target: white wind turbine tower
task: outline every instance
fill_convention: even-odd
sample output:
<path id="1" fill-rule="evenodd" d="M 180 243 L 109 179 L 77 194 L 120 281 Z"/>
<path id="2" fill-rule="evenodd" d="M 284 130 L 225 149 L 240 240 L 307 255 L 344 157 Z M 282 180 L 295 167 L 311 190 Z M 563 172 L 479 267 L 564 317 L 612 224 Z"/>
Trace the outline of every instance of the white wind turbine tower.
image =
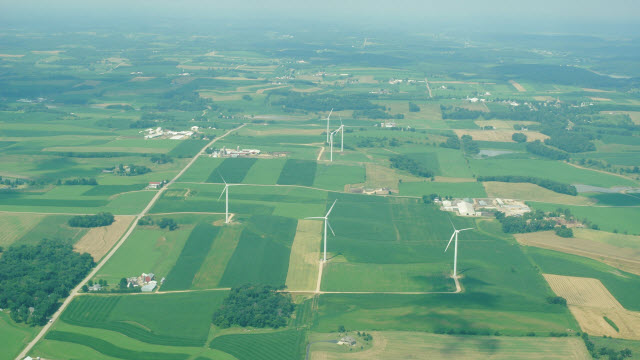
<path id="1" fill-rule="evenodd" d="M 326 131 L 327 137 L 327 143 L 329 143 L 329 135 L 330 137 L 329 128 L 330 116 L 331 116 L 333 109 L 333 107 L 327 117 L 327 127 Z"/>
<path id="2" fill-rule="evenodd" d="M 332 163 L 333 155 L 333 138 L 335 134 L 339 132 L 341 135 L 341 151 L 339 152 L 343 152 L 344 136 L 344 124 L 343 126 L 341 122 L 341 126 L 336 130 L 330 133 L 329 141 L 330 145 L 330 160 Z"/>
<path id="3" fill-rule="evenodd" d="M 454 232 L 451 237 L 445 249 L 445 253 L 446 252 L 451 243 L 455 236 L 454 249 L 454 261 L 453 278 L 456 279 L 457 277 L 457 263 L 458 241 L 458 235 L 460 232 L 473 229 L 474 228 L 467 228 L 459 230 L 457 230 L 453 224 L 450 219 L 450 221 L 454 229 Z"/>
<path id="4" fill-rule="evenodd" d="M 323 261 L 326 262 L 327 260 L 327 228 L 329 228 L 335 237 L 335 233 L 331 227 L 329 223 L 328 216 L 329 216 L 337 201 L 337 199 L 336 199 L 324 217 L 308 217 L 304 219 L 323 219 L 324 221 L 324 250 Z"/>
<path id="5" fill-rule="evenodd" d="M 221 195 L 226 194 L 226 204 L 225 219 L 225 223 L 229 223 L 229 186 L 224 179 L 221 174 L 219 174 L 223 181 L 225 185 L 225 186 L 223 190 L 220 195 L 218 201 L 223 196 Z"/>

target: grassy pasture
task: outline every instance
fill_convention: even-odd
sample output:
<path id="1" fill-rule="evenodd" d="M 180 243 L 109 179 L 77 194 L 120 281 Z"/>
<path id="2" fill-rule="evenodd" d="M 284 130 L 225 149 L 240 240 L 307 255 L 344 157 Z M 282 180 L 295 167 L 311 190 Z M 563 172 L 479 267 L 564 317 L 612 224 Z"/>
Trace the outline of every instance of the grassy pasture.
<path id="1" fill-rule="evenodd" d="M 141 183 L 142 184 L 120 185 L 99 185 L 95 186 L 81 194 L 84 196 L 109 196 L 118 194 L 126 192 L 137 191 L 141 190 L 145 188 L 147 184 Z"/>
<path id="2" fill-rule="evenodd" d="M 206 223 L 198 223 L 189 236 L 183 249 L 174 266 L 166 277 L 165 283 L 162 286 L 162 291 L 183 290 L 189 289 L 197 272 L 205 259 L 220 228 Z"/>
<path id="3" fill-rule="evenodd" d="M 159 294 L 150 296 L 132 296 L 128 295 L 114 296 L 81 296 L 74 300 L 62 315 L 62 320 L 66 323 L 77 326 L 103 329 L 120 333 L 124 335 L 146 343 L 171 346 L 201 346 L 205 344 L 209 331 L 211 317 L 226 295 L 226 291 L 204 291 L 193 293 Z"/>
<path id="4" fill-rule="evenodd" d="M 242 183 L 247 173 L 255 163 L 258 160 L 254 158 L 227 158 L 216 168 L 211 172 L 206 182 L 215 183 L 223 183 L 223 179 L 228 183 Z"/>
<path id="5" fill-rule="evenodd" d="M 316 343 L 311 346 L 312 355 L 311 360 L 327 359 L 361 360 L 402 359 L 410 358 L 418 354 L 424 358 L 434 359 L 449 358 L 465 359 L 478 358 L 503 359 L 563 359 L 586 360 L 591 358 L 580 338 L 543 338 L 521 337 L 471 336 L 457 336 L 412 332 L 375 331 L 371 333 L 373 337 L 372 346 L 364 351 L 347 351 L 347 347 L 328 343 Z M 323 339 L 327 337 L 313 334 L 311 341 Z"/>
<path id="6" fill-rule="evenodd" d="M 296 185 L 311 186 L 313 185 L 317 169 L 317 165 L 315 161 L 288 159 L 283 168 L 277 181 L 277 184 L 286 185 Z"/>
<path id="7" fill-rule="evenodd" d="M 574 238 L 563 238 L 558 236 L 552 231 L 539 232 L 515 235 L 517 239 L 521 244 L 543 248 L 590 258 L 604 263 L 625 271 L 640 275 L 640 237 L 636 236 L 609 233 L 595 230 L 574 228 Z"/>
<path id="8" fill-rule="evenodd" d="M 220 286 L 231 287 L 249 283 L 258 283 L 274 285 L 283 285 L 286 281 L 291 247 L 295 236 L 297 223 L 295 219 L 272 216 L 252 216 L 248 221 L 241 235 L 235 250 L 227 266 L 220 282 Z"/>
<path id="9" fill-rule="evenodd" d="M 26 234 L 16 241 L 16 244 L 35 244 L 44 239 L 59 239 L 66 240 L 73 244 L 82 238 L 89 230 L 85 228 L 75 228 L 68 226 L 68 220 L 72 217 L 65 215 L 46 215 L 33 227 Z"/>
<path id="10" fill-rule="evenodd" d="M 295 360 L 300 359 L 303 355 L 305 343 L 305 332 L 292 329 L 290 330 L 249 334 L 236 334 L 224 335 L 214 338 L 210 345 L 210 347 L 230 354 L 239 360 Z"/>
<path id="11" fill-rule="evenodd" d="M 598 225 L 602 231 L 616 232 L 640 235 L 640 224 L 636 219 L 640 218 L 640 207 L 608 207 L 586 206 L 561 206 L 564 208 L 569 208 L 573 215 L 580 219 L 585 218 Z M 548 211 L 553 211 L 558 208 L 558 204 L 531 202 L 530 204 L 533 208 Z"/>
<path id="12" fill-rule="evenodd" d="M 37 335 L 41 328 L 29 326 L 25 324 L 18 324 L 11 320 L 8 314 L 4 311 L 0 313 L 0 346 L 2 350 L 0 353 L 0 359 L 5 360 L 13 360 L 18 354 L 27 344 L 33 338 Z"/>
<path id="13" fill-rule="evenodd" d="M 365 180 L 365 169 L 361 166 L 354 166 L 318 164 L 314 182 L 313 181 L 313 186 L 318 188 L 339 191 L 344 191 L 346 184 L 352 184 L 363 183 Z"/>
<path id="14" fill-rule="evenodd" d="M 517 199 L 531 201 L 545 202 L 557 204 L 576 205 L 591 205 L 595 203 L 588 198 L 583 196 L 573 196 L 557 193 L 534 184 L 526 183 L 483 182 L 482 183 L 488 196 L 511 199 Z"/>
<path id="15" fill-rule="evenodd" d="M 532 176 L 533 173 L 537 177 L 548 179 L 570 184 L 582 184 L 605 187 L 610 187 L 618 185 L 627 186 L 636 186 L 635 182 L 631 180 L 600 172 L 577 168 L 559 161 L 524 159 L 473 159 L 469 160 L 474 173 L 479 176 L 500 175 L 511 175 Z"/>
<path id="16" fill-rule="evenodd" d="M 481 183 L 475 182 L 463 182 L 455 183 L 422 181 L 424 182 L 403 182 L 399 184 L 400 195 L 407 196 L 417 196 L 428 195 L 434 193 L 443 196 L 450 196 L 462 198 L 469 197 L 485 197 L 487 196 Z"/>

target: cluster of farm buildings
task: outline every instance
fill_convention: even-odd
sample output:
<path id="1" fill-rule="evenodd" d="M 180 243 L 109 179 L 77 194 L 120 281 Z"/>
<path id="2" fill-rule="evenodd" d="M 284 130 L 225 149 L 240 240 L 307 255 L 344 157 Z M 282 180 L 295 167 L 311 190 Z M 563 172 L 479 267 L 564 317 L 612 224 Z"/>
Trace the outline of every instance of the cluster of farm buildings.
<path id="1" fill-rule="evenodd" d="M 490 216 L 496 211 L 504 212 L 506 216 L 520 216 L 531 211 L 531 209 L 523 202 L 518 200 L 495 198 L 480 198 L 474 199 L 467 198 L 463 199 L 459 199 L 445 200 L 435 199 L 436 204 L 440 204 L 443 211 L 456 212 L 461 216 Z"/>
<path id="2" fill-rule="evenodd" d="M 150 128 L 140 132 L 145 132 L 144 138 L 146 139 L 163 138 L 167 138 L 173 140 L 179 140 L 191 137 L 194 133 L 198 132 L 199 128 L 198 126 L 192 126 L 190 131 L 179 131 L 165 130 L 160 127 L 154 128 L 156 129 Z"/>
<path id="3" fill-rule="evenodd" d="M 247 157 L 256 156 L 260 155 L 261 151 L 257 149 L 242 149 L 238 146 L 235 150 L 224 147 L 218 150 L 214 150 L 210 155 L 211 157 L 218 158 L 229 157 L 233 158 L 242 157 Z"/>
<path id="4" fill-rule="evenodd" d="M 158 282 L 155 279 L 155 274 L 151 273 L 142 273 L 140 276 L 127 278 L 127 287 L 141 287 L 141 292 L 149 292 L 153 291 L 156 287 Z M 166 278 L 162 278 L 161 282 L 162 284 Z"/>

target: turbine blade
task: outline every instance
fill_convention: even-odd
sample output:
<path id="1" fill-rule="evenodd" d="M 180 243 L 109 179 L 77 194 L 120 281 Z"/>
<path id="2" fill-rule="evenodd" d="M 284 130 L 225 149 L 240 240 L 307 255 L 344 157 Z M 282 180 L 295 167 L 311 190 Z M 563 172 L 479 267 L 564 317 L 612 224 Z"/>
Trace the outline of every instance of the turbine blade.
<path id="1" fill-rule="evenodd" d="M 226 185 L 227 184 L 225 180 L 219 171 L 218 172 L 218 173 L 221 178 L 225 184 Z"/>
<path id="2" fill-rule="evenodd" d="M 336 236 L 334 231 L 331 226 L 328 220 L 329 219 L 324 220 L 327 222 L 328 227 L 331 231 L 334 237 L 335 236 Z"/>
<path id="3" fill-rule="evenodd" d="M 325 217 L 305 217 L 307 218 L 303 218 L 306 219 L 325 219 Z"/>
<path id="4" fill-rule="evenodd" d="M 446 252 L 452 241 L 456 233 L 457 232 L 454 232 L 451 237 L 448 243 L 446 249 L 445 247 L 445 252 Z"/>
<path id="5" fill-rule="evenodd" d="M 466 228 L 464 229 L 458 230 L 458 232 L 466 231 L 467 230 L 471 230 L 475 228 Z"/>
<path id="6" fill-rule="evenodd" d="M 226 190 L 227 191 L 228 190 L 228 186 L 225 186 L 225 187 L 221 193 L 218 199 L 219 201 L 224 194 Z"/>
<path id="7" fill-rule="evenodd" d="M 449 221 L 451 224 L 454 230 L 454 231 L 458 231 L 457 230 L 454 225 L 450 217 L 449 216 Z"/>
<path id="8" fill-rule="evenodd" d="M 336 199 L 330 208 L 325 217 L 328 217 L 335 205 L 337 201 L 337 199 Z"/>

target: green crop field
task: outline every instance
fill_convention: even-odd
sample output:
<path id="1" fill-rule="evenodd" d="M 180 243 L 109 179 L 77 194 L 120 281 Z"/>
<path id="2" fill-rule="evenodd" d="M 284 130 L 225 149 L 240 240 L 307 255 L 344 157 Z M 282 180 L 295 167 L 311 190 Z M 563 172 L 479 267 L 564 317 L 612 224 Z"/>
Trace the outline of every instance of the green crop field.
<path id="1" fill-rule="evenodd" d="M 357 184 L 365 182 L 365 168 L 361 166 L 328 165 L 320 164 L 317 167 L 315 178 L 313 186 L 318 188 L 337 191 L 344 191 L 346 184 Z"/>
<path id="2" fill-rule="evenodd" d="M 205 259 L 220 228 L 206 223 L 198 223 L 189 236 L 174 266 L 166 277 L 165 283 L 161 286 L 163 291 L 182 290 L 189 289 L 197 272 Z"/>
<path id="3" fill-rule="evenodd" d="M 212 171 L 207 180 L 207 182 L 216 183 L 223 183 L 223 180 L 229 183 L 242 183 L 247 173 L 258 159 L 250 158 L 227 158 L 216 168 Z"/>
<path id="4" fill-rule="evenodd" d="M 0 246 L 7 247 L 12 244 L 17 240 L 22 238 L 38 224 L 43 219 L 44 215 L 31 214 L 9 213 L 0 213 L 0 228 L 4 230 L 0 235 Z"/>
<path id="5" fill-rule="evenodd" d="M 536 209 L 541 209 L 547 211 L 553 211 L 559 207 L 564 208 L 569 208 L 572 214 L 579 219 L 587 219 L 593 223 L 598 225 L 602 230 L 612 232 L 618 232 L 627 234 L 640 234 L 640 224 L 636 220 L 640 215 L 640 207 L 608 207 L 586 206 L 573 206 L 531 202 L 532 207 Z"/>
<path id="6" fill-rule="evenodd" d="M 206 340 L 209 332 L 211 317 L 226 295 L 225 291 L 207 291 L 190 294 L 184 293 L 155 295 L 151 297 L 147 296 L 84 296 L 76 299 L 62 315 L 62 320 L 66 323 L 77 326 L 103 329 L 113 331 L 146 343 L 171 346 L 203 346 Z"/>
<path id="7" fill-rule="evenodd" d="M 311 186 L 313 185 L 317 169 L 317 165 L 315 161 L 289 159 L 285 164 L 276 183 L 283 185 L 294 185 Z"/>
<path id="8" fill-rule="evenodd" d="M 233 355 L 237 360 L 277 360 L 275 359 L 291 360 L 300 359 L 303 354 L 305 336 L 304 332 L 295 330 L 280 331 L 265 333 L 224 335 L 214 338 L 210 345 L 211 348 L 217 349 Z"/>
<path id="9" fill-rule="evenodd" d="M 184 182 L 205 182 L 208 178 L 214 169 L 215 169 L 226 159 L 219 158 L 203 157 L 199 157 L 196 161 L 179 179 L 179 181 Z"/>
<path id="10" fill-rule="evenodd" d="M 73 228 L 68 225 L 68 220 L 73 216 L 61 215 L 47 215 L 25 234 L 16 241 L 16 244 L 37 244 L 42 238 L 53 239 L 59 239 L 68 241 L 72 244 L 79 240 L 83 236 L 87 233 L 88 229 L 84 228 Z"/>
<path id="11" fill-rule="evenodd" d="M 182 140 L 179 144 L 172 149 L 168 154 L 169 156 L 178 157 L 192 157 L 198 153 L 203 147 L 210 142 L 207 140 Z"/>
<path id="12" fill-rule="evenodd" d="M 126 192 L 136 191 L 141 190 L 145 188 L 147 184 L 133 184 L 129 185 L 101 185 L 95 186 L 88 190 L 81 195 L 88 196 L 109 196 L 118 194 Z"/>
<path id="13" fill-rule="evenodd" d="M 244 183 L 251 184 L 276 184 L 282 170 L 287 160 L 283 159 L 258 159 L 254 165 L 249 170 L 243 180 Z"/>
<path id="14" fill-rule="evenodd" d="M 34 327 L 23 324 L 16 324 L 10 318 L 8 314 L 4 312 L 0 312 L 0 346 L 3 349 L 0 353 L 0 359 L 5 360 L 11 360 L 15 358 L 25 345 L 35 337 L 37 333 L 42 328 L 38 327 Z"/>
<path id="15" fill-rule="evenodd" d="M 285 284 L 287 275 L 291 246 L 296 233 L 297 221 L 289 218 L 270 216 L 253 216 L 243 231 L 236 248 L 228 264 L 220 282 L 220 286 L 237 286 L 247 283 L 261 283 L 279 286 Z"/>

